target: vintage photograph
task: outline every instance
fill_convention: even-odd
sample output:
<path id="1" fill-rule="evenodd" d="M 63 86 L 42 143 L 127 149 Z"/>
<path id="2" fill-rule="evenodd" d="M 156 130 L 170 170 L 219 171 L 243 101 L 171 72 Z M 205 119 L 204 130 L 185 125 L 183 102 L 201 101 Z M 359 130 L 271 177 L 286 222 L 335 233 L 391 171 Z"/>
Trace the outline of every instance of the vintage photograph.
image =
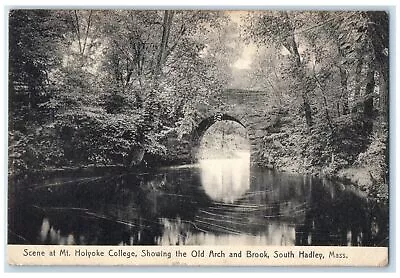
<path id="1" fill-rule="evenodd" d="M 11 9 L 8 15 L 8 236 L 8 245 L 161 246 L 339 246 L 389 247 L 388 117 L 389 110 L 389 13 L 383 10 L 341 11 L 248 10 L 240 11 L 219 10 Z"/>

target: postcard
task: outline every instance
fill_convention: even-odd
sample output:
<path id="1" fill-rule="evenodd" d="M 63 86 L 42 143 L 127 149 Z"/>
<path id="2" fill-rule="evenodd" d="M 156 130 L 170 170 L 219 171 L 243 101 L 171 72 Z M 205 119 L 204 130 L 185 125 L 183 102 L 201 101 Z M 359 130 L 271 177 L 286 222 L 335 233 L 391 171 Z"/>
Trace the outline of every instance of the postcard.
<path id="1" fill-rule="evenodd" d="M 390 10 L 260 10 L 60 9 L 30 9 L 16 8 L 8 13 L 8 212 L 7 260 L 10 265 L 69 265 L 312 266 L 388 266 L 389 241 L 389 37 Z"/>

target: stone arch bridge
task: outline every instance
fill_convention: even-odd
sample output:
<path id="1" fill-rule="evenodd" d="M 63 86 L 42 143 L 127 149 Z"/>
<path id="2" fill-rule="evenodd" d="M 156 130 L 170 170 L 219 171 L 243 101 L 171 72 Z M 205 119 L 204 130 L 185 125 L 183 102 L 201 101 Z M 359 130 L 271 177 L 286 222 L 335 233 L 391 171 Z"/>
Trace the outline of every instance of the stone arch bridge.
<path id="1" fill-rule="evenodd" d="M 278 109 L 274 107 L 268 92 L 234 89 L 224 90 L 220 100 L 222 104 L 218 109 L 210 110 L 200 108 L 201 119 L 192 133 L 184 138 L 183 142 L 177 140 L 175 136 L 168 138 L 167 146 L 170 150 L 171 161 L 175 161 L 196 162 L 196 154 L 202 137 L 207 129 L 215 123 L 219 121 L 226 120 L 236 122 L 246 129 L 250 143 L 250 150 L 251 154 L 250 158 L 252 163 L 256 163 L 258 159 L 258 153 L 261 147 L 261 140 L 266 134 L 274 131 L 275 127 L 279 122 L 279 114 Z"/>

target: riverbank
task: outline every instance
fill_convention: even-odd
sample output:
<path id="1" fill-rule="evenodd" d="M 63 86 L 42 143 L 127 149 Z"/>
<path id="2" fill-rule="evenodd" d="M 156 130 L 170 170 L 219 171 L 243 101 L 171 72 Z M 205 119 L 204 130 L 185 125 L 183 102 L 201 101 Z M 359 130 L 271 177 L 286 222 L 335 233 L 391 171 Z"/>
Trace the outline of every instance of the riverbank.
<path id="1" fill-rule="evenodd" d="M 139 174 L 150 172 L 162 167 L 167 167 L 191 163 L 192 162 L 184 159 L 165 160 L 157 157 L 148 156 L 139 164 L 129 167 L 122 164 L 90 164 L 74 166 L 51 167 L 21 171 L 16 173 L 8 173 L 8 180 L 9 184 L 13 184 L 14 186 L 31 187 L 35 187 L 35 183 L 47 180 L 55 181 L 62 180 L 64 176 L 76 178 L 83 178 L 97 176 L 102 176 L 117 175 L 129 173 L 141 173 Z"/>
<path id="2" fill-rule="evenodd" d="M 350 168 L 346 168 L 339 171 L 336 176 L 337 179 L 345 181 L 355 185 L 361 190 L 367 193 L 369 198 L 375 199 L 379 202 L 388 202 L 389 198 L 389 185 L 385 183 L 380 182 L 375 179 L 368 168 L 362 167 L 355 168 L 354 166 Z"/>
<path id="3" fill-rule="evenodd" d="M 375 200 L 380 203 L 388 203 L 389 197 L 389 185 L 382 180 L 379 180 L 372 175 L 373 170 L 368 167 L 360 167 L 352 166 L 354 167 L 343 168 L 333 173 L 319 169 L 315 168 L 309 168 L 307 169 L 301 166 L 293 160 L 291 164 L 282 165 L 281 167 L 275 168 L 270 165 L 262 165 L 264 166 L 277 171 L 281 171 L 296 174 L 306 174 L 323 178 L 326 178 L 330 180 L 335 180 L 341 182 L 345 184 L 350 184 L 354 186 L 363 192 L 367 194 L 368 198 Z"/>
<path id="4" fill-rule="evenodd" d="M 334 173 L 328 173 L 315 168 L 305 168 L 297 160 L 292 160 L 291 163 L 288 162 L 277 167 L 270 164 L 260 166 L 268 168 L 273 170 L 296 174 L 304 174 L 338 181 L 344 184 L 349 184 L 354 186 L 366 194 L 370 198 L 383 203 L 387 203 L 389 198 L 389 192 L 388 185 L 377 180 L 371 173 L 371 169 L 364 167 L 354 167 L 344 168 Z M 187 164 L 187 161 L 157 161 L 157 163 L 142 163 L 133 167 L 129 168 L 123 165 L 83 165 L 75 167 L 50 168 L 21 173 L 18 175 L 9 175 L 9 182 L 16 184 L 26 184 L 33 180 L 37 181 L 49 179 L 55 179 L 61 175 L 73 176 L 76 178 L 83 178 L 89 176 L 102 176 L 120 174 L 124 173 L 147 172 L 160 167 L 166 167 Z"/>

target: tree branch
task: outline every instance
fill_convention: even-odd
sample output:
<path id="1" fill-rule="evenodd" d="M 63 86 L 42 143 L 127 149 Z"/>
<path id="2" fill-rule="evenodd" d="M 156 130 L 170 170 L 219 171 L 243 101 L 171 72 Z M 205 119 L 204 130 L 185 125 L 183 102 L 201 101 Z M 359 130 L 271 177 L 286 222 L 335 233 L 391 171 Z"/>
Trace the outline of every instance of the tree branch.
<path id="1" fill-rule="evenodd" d="M 77 10 L 74 10 L 74 12 L 76 23 L 76 29 L 78 38 L 79 48 L 79 52 L 82 53 L 81 38 L 80 32 L 79 21 L 78 17 Z"/>
<path id="2" fill-rule="evenodd" d="M 186 28 L 184 24 L 182 24 L 180 30 L 178 34 L 178 37 L 172 46 L 169 48 L 167 52 L 167 56 L 169 56 L 174 50 L 180 41 L 186 30 Z"/>
<path id="3" fill-rule="evenodd" d="M 88 36 L 89 31 L 91 22 L 92 13 L 93 11 L 91 10 L 89 15 L 88 20 L 86 31 L 84 43 L 82 51 L 82 55 L 84 55 L 85 50 L 87 42 Z"/>

